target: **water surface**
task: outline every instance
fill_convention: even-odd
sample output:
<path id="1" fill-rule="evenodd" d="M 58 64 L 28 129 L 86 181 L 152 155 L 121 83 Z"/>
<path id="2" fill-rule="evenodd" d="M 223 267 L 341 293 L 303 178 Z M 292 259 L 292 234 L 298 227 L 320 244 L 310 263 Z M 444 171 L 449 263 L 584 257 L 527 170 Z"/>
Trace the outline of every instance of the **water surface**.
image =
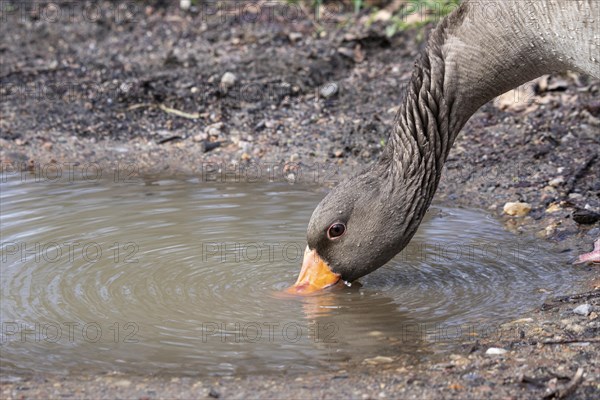
<path id="1" fill-rule="evenodd" d="M 377 355 L 420 358 L 451 349 L 459 342 L 494 333 L 494 326 L 540 304 L 550 293 L 568 288 L 584 278 L 583 272 L 568 267 L 564 255 L 558 254 L 545 243 L 533 243 L 506 231 L 500 223 L 478 211 L 433 207 L 410 246 L 388 265 L 349 287 L 341 286 L 308 298 L 281 298 L 275 294 L 295 281 L 304 249 L 306 224 L 323 191 L 296 185 L 266 183 L 249 185 L 207 184 L 194 179 L 180 180 L 149 178 L 136 183 L 92 182 L 80 180 L 64 183 L 11 179 L 1 184 L 2 263 L 1 278 L 2 367 L 5 372 L 34 371 L 69 373 L 82 371 L 151 374 L 222 375 L 336 369 Z"/>

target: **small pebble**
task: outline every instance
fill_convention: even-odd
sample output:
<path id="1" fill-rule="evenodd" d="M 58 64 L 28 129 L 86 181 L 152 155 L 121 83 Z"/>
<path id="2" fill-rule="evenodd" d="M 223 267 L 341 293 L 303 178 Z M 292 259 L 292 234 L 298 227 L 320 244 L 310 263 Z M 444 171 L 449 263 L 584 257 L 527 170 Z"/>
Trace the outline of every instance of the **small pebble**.
<path id="1" fill-rule="evenodd" d="M 380 9 L 372 18 L 376 21 L 385 21 L 383 22 L 390 20 L 392 17 L 392 13 L 389 11 L 384 9 Z"/>
<path id="2" fill-rule="evenodd" d="M 565 181 L 564 177 L 560 176 L 558 177 L 553 179 L 549 181 L 549 185 L 553 187 L 557 187 L 562 185 L 566 182 Z"/>
<path id="3" fill-rule="evenodd" d="M 319 92 L 322 97 L 326 99 L 331 97 L 338 93 L 339 88 L 337 84 L 338 83 L 332 82 L 324 85 L 321 88 Z"/>
<path id="4" fill-rule="evenodd" d="M 508 352 L 507 351 L 507 350 L 500 348 L 490 347 L 492 348 L 488 348 L 485 354 L 488 355 L 502 355 Z"/>
<path id="5" fill-rule="evenodd" d="M 577 139 L 576 138 L 573 134 L 569 132 L 569 133 L 560 139 L 560 140 L 562 143 L 566 143 L 575 139 Z"/>
<path id="6" fill-rule="evenodd" d="M 238 147 L 245 153 L 250 153 L 252 149 L 252 145 L 250 142 L 243 140 L 239 140 L 238 143 Z"/>
<path id="7" fill-rule="evenodd" d="M 180 8 L 184 10 L 188 10 L 191 6 L 191 0 L 180 0 Z"/>
<path id="8" fill-rule="evenodd" d="M 128 93 L 131 88 L 132 85 L 126 82 L 122 82 L 119 86 L 119 90 L 123 93 Z"/>
<path id="9" fill-rule="evenodd" d="M 555 233 L 558 226 L 558 224 L 554 223 L 552 223 L 545 228 L 544 233 L 545 236 L 548 237 L 552 236 Z"/>
<path id="10" fill-rule="evenodd" d="M 206 127 L 205 131 L 209 136 L 213 136 L 218 137 L 222 133 L 221 131 L 223 127 L 223 123 L 221 122 L 217 122 Z"/>
<path id="11" fill-rule="evenodd" d="M 546 213 L 554 213 L 559 211 L 562 210 L 562 209 L 558 203 L 553 203 L 546 209 Z"/>
<path id="12" fill-rule="evenodd" d="M 584 331 L 584 327 L 580 325 L 576 324 L 569 324 L 565 326 L 565 330 L 578 334 L 582 333 Z"/>
<path id="13" fill-rule="evenodd" d="M 531 204 L 522 202 L 509 202 L 504 205 L 503 211 L 506 215 L 521 217 L 526 215 L 530 212 L 532 208 Z"/>
<path id="14" fill-rule="evenodd" d="M 476 372 L 470 372 L 464 375 L 463 374 L 464 379 L 468 381 L 474 381 L 481 378 L 481 375 Z"/>
<path id="15" fill-rule="evenodd" d="M 206 140 L 207 140 L 207 135 L 205 133 L 201 133 L 194 136 L 193 136 L 192 140 L 195 142 L 202 142 Z"/>
<path id="16" fill-rule="evenodd" d="M 298 32 L 290 32 L 288 35 L 288 37 L 289 41 L 293 43 L 301 40 L 303 36 L 302 33 Z"/>
<path id="17" fill-rule="evenodd" d="M 572 217 L 575 222 L 579 224 L 585 224 L 590 225 L 594 224 L 600 220 L 600 213 L 585 209 L 578 209 L 573 212 Z"/>
<path id="18" fill-rule="evenodd" d="M 235 85 L 237 78 L 233 73 L 229 72 L 225 72 L 222 77 L 220 82 L 222 90 L 226 91 L 230 88 Z"/>
<path id="19" fill-rule="evenodd" d="M 583 304 L 581 305 L 580 305 L 574 309 L 573 310 L 574 313 L 580 315 L 584 316 L 588 316 L 590 313 L 592 308 L 590 304 Z"/>
<path id="20" fill-rule="evenodd" d="M 354 52 L 352 49 L 345 47 L 339 47 L 337 50 L 340 54 L 349 58 L 353 58 L 354 56 Z"/>

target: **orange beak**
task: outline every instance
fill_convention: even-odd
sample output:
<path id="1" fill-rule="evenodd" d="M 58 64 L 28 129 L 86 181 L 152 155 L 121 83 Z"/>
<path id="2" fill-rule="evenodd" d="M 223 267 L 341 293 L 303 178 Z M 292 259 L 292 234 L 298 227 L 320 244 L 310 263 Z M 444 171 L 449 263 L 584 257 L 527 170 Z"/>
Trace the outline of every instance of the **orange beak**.
<path id="1" fill-rule="evenodd" d="M 309 294 L 318 291 L 335 284 L 341 279 L 341 275 L 332 272 L 328 265 L 320 258 L 315 250 L 310 250 L 307 245 L 304 256 L 302 267 L 296 283 L 285 291 L 288 293 L 295 294 Z"/>

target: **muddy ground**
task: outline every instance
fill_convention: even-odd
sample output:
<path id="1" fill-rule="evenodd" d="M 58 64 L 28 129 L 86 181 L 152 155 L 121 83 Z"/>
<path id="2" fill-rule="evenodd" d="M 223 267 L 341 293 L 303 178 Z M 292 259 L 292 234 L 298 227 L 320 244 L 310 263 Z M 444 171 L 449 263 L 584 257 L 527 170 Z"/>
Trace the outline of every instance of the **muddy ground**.
<path id="1" fill-rule="evenodd" d="M 195 175 L 208 182 L 270 180 L 315 184 L 326 188 L 379 157 L 415 58 L 423 46 L 427 30 L 409 29 L 390 38 L 385 35 L 385 21 L 368 25 L 369 12 L 354 17 L 344 9 L 328 8 L 318 18 L 311 9 L 282 4 L 245 9 L 206 7 L 184 11 L 166 2 L 145 3 L 22 3 L 2 2 L 0 89 L 0 157 L 3 175 L 32 171 L 53 178 L 60 171 L 110 174 L 120 170 L 126 177 L 140 174 Z M 573 288 L 573 293 L 562 293 L 504 328 L 511 332 L 464 343 L 460 351 L 442 359 L 411 366 L 407 359 L 380 360 L 374 365 L 358 365 L 341 372 L 241 378 L 135 377 L 110 374 L 101 376 L 3 375 L 2 398 L 375 398 L 481 398 L 600 397 L 600 281 L 591 279 L 586 287 Z M 600 99 L 600 82 L 573 72 L 539 79 L 485 105 L 469 121 L 453 148 L 435 201 L 442 204 L 482 208 L 504 221 L 507 228 L 521 235 L 535 235 L 550 242 L 573 259 L 592 250 L 592 244 L 600 235 L 600 225 L 594 213 L 600 212 Z M 533 206 L 528 216 L 517 218 L 502 214 L 505 202 L 524 201 Z M 565 264 L 565 268 L 585 268 L 597 277 L 598 266 Z M 574 307 L 590 304 L 589 315 L 574 314 Z M 491 346 L 508 351 L 499 355 L 485 354 Z"/>

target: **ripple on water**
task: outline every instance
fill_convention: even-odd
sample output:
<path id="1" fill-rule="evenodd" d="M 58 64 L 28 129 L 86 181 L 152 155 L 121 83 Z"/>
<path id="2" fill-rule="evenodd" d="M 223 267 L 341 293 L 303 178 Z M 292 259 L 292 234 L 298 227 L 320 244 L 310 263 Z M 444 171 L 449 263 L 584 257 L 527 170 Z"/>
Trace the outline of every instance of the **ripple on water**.
<path id="1" fill-rule="evenodd" d="M 543 302 L 542 288 L 549 292 L 567 287 L 583 277 L 582 272 L 565 267 L 564 259 L 549 249 L 510 234 L 496 221 L 477 211 L 440 208 L 431 213 L 407 249 L 383 268 L 349 287 L 342 285 L 315 296 L 298 299 L 275 295 L 295 281 L 304 249 L 306 224 L 322 193 L 305 187 L 272 184 L 237 186 L 201 184 L 198 180 L 147 180 L 141 184 L 83 183 L 3 182 L 1 191 L 3 243 L 1 311 L 3 325 L 17 333 L 3 336 L 3 362 L 8 368 L 42 371 L 119 371 L 136 373 L 215 374 L 238 374 L 335 368 L 338 362 L 355 362 L 378 355 L 407 356 L 434 350 L 431 332 L 441 327 L 497 323 Z M 27 252 L 14 251 L 7 244 L 26 245 Z M 24 337 L 16 332 L 31 329 Z"/>

